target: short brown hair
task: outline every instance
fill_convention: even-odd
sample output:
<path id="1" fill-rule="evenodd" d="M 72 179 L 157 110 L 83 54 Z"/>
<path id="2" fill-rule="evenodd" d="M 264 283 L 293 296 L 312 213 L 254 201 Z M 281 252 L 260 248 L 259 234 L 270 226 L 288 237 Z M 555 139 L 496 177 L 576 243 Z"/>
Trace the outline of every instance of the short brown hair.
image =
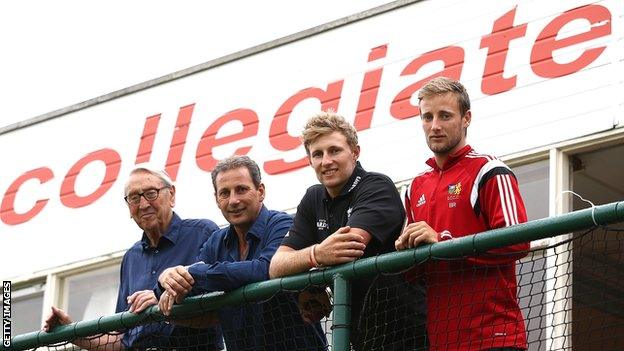
<path id="1" fill-rule="evenodd" d="M 307 122 L 302 133 L 302 140 L 307 153 L 309 156 L 309 146 L 320 137 L 330 134 L 334 132 L 339 132 L 344 135 L 351 149 L 355 149 L 358 145 L 358 138 L 356 129 L 341 116 L 331 110 L 326 111 L 322 111 L 311 118 Z"/>
<path id="2" fill-rule="evenodd" d="M 464 116 L 469 109 L 470 111 L 470 99 L 466 89 L 460 82 L 446 77 L 436 77 L 431 80 L 420 89 L 418 96 L 419 104 L 422 99 L 437 95 L 443 95 L 447 93 L 452 93 L 456 95 L 461 116 Z"/>
<path id="3" fill-rule="evenodd" d="M 251 177 L 253 183 L 257 190 L 262 181 L 261 178 L 261 173 L 259 167 L 256 162 L 247 156 L 234 155 L 220 161 L 219 161 L 211 173 L 212 182 L 215 193 L 217 190 L 216 183 L 216 179 L 219 173 L 226 171 L 243 167 L 247 168 Z"/>

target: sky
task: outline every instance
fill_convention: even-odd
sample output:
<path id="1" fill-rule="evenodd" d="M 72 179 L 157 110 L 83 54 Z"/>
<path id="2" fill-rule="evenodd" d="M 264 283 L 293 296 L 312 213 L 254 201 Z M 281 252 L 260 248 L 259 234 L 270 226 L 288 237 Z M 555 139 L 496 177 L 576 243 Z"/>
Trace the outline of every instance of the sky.
<path id="1" fill-rule="evenodd" d="M 136 0 L 131 1 L 37 0 L 10 0 L 0 2 L 0 111 L 0 128 L 183 69 L 253 46 L 387 3 L 389 0 L 362 0 L 342 1 L 326 0 L 304 1 L 282 1 L 274 0 L 252 1 L 233 0 L 223 1 L 156 1 Z"/>

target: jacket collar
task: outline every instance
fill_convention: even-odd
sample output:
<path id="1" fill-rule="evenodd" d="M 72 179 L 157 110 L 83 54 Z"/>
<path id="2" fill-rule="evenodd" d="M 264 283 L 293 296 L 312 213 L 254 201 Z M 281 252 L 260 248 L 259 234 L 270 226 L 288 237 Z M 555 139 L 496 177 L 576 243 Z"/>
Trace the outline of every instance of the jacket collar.
<path id="1" fill-rule="evenodd" d="M 247 239 L 253 238 L 254 239 L 260 240 L 266 232 L 265 228 L 266 228 L 267 219 L 269 214 L 268 210 L 263 204 L 261 209 L 256 219 L 248 231 L 245 235 Z M 231 225 L 227 227 L 227 233 L 223 239 L 227 247 L 228 243 L 232 240 L 238 242 L 238 238 L 234 227 Z"/>
<path id="2" fill-rule="evenodd" d="M 450 154 L 442 168 L 438 167 L 434 156 L 430 158 L 425 163 L 435 170 L 446 170 L 450 168 L 454 165 L 460 160 L 467 154 L 473 150 L 470 145 L 467 145 L 462 148 L 456 152 L 452 154 Z"/>
<path id="3" fill-rule="evenodd" d="M 362 167 L 359 161 L 356 161 L 356 165 L 350 177 L 341 190 L 340 194 L 336 197 L 342 197 L 348 194 L 354 190 L 360 183 L 362 179 L 367 173 Z M 325 188 L 324 195 L 325 199 L 331 199 Z"/>

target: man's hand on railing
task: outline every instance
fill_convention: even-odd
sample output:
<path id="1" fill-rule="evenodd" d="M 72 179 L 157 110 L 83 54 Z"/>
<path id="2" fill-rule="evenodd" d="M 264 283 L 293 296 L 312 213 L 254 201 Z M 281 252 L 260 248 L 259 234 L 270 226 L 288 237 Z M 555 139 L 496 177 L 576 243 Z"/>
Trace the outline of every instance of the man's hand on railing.
<path id="1" fill-rule="evenodd" d="M 64 325 L 69 324 L 73 322 L 70 316 L 66 312 L 61 309 L 51 306 L 51 312 L 47 315 L 45 320 L 42 326 L 42 330 L 46 332 L 50 332 L 53 328 L 59 325 Z"/>
<path id="2" fill-rule="evenodd" d="M 120 351 L 124 349 L 121 341 L 123 334 L 119 333 L 117 334 L 103 334 L 98 337 L 76 338 L 70 341 L 82 349 L 100 351 Z M 74 322 L 67 313 L 61 309 L 51 306 L 51 312 L 47 315 L 41 329 L 46 332 L 51 332 L 57 326 L 70 324 Z"/>
<path id="3" fill-rule="evenodd" d="M 188 268 L 180 265 L 179 266 L 171 267 L 164 270 L 160 275 L 158 281 L 162 288 L 170 294 L 174 298 L 180 295 L 186 296 L 190 291 L 194 283 L 194 279 L 188 271 Z"/>
<path id="4" fill-rule="evenodd" d="M 362 256 L 366 247 L 366 244 L 362 236 L 352 231 L 350 227 L 346 226 L 340 228 L 334 233 L 329 236 L 314 248 L 314 255 L 319 265 L 330 266 L 354 261 Z"/>
<path id="5" fill-rule="evenodd" d="M 147 307 L 158 304 L 158 300 L 152 290 L 141 290 L 143 291 L 138 291 L 127 297 L 127 302 L 129 306 L 128 312 L 139 313 L 146 309 Z"/>
<path id="6" fill-rule="evenodd" d="M 160 311 L 166 316 L 170 316 L 172 307 L 176 303 L 181 303 L 186 295 L 184 294 L 180 294 L 175 297 L 171 295 L 167 290 L 161 296 L 159 302 L 158 300 L 158 304 Z"/>
<path id="7" fill-rule="evenodd" d="M 424 221 L 411 223 L 406 226 L 400 236 L 395 242 L 395 248 L 398 250 L 402 250 L 416 247 L 422 244 L 434 243 L 438 242 L 438 233 L 433 229 Z"/>
<path id="8" fill-rule="evenodd" d="M 186 317 L 181 319 L 177 318 L 167 319 L 167 322 L 182 326 L 198 329 L 205 328 L 219 324 L 219 318 L 216 311 L 203 311 L 200 316 L 190 317 Z M 184 295 L 179 295 L 175 298 L 170 295 L 166 290 L 162 295 L 158 303 L 161 313 L 166 316 L 170 316 L 173 305 L 177 303 L 181 303 L 184 298 Z"/>

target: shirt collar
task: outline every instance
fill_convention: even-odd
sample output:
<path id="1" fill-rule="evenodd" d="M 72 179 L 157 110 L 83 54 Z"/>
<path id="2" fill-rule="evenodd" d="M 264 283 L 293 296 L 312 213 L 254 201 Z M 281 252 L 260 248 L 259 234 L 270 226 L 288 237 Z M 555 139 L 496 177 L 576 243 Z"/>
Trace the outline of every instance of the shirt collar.
<path id="1" fill-rule="evenodd" d="M 449 155 L 443 167 L 439 168 L 436 162 L 435 157 L 432 157 L 426 161 L 426 164 L 436 170 L 445 170 L 450 168 L 466 155 L 468 153 L 473 150 L 470 145 L 466 145 L 455 153 Z"/>
<path id="2" fill-rule="evenodd" d="M 268 216 L 268 210 L 263 204 L 261 209 L 256 219 L 246 234 L 247 238 L 251 237 L 260 240 L 265 233 L 266 224 Z M 224 241 L 226 245 L 232 240 L 238 241 L 236 232 L 233 226 L 231 225 L 227 227 L 227 233 L 224 238 Z"/>
<path id="3" fill-rule="evenodd" d="M 336 197 L 341 197 L 346 195 L 352 191 L 358 186 L 362 179 L 367 173 L 362 167 L 359 161 L 356 161 L 356 165 L 350 177 L 341 190 L 340 194 Z M 331 199 L 325 188 L 324 195 L 326 199 Z"/>
<path id="4" fill-rule="evenodd" d="M 179 231 L 178 229 L 182 220 L 174 211 L 173 216 L 165 234 L 160 239 L 158 246 L 160 246 L 163 240 L 169 241 L 171 244 L 175 245 L 177 241 L 179 235 Z M 150 247 L 150 242 L 145 232 L 143 232 L 142 236 L 141 243 L 143 250 L 148 250 Z"/>

